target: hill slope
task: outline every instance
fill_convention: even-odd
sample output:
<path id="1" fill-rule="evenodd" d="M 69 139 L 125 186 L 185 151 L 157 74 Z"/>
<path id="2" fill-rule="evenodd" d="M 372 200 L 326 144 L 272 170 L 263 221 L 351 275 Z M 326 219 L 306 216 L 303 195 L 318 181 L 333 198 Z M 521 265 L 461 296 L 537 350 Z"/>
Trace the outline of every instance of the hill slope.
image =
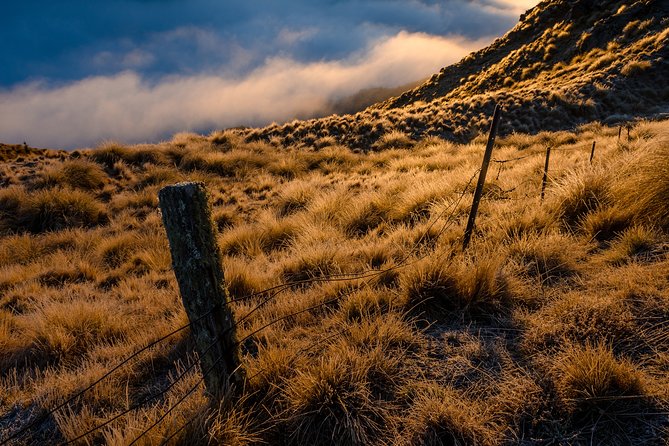
<path id="1" fill-rule="evenodd" d="M 341 145 L 312 150 L 236 140 L 227 135 L 180 135 L 160 145 L 127 147 L 109 144 L 94 150 L 46 157 L 36 151 L 0 165 L 9 186 L 0 188 L 0 439 L 27 427 L 10 445 L 54 444 L 84 436 L 90 444 L 127 445 L 146 431 L 139 444 L 407 445 L 665 444 L 669 438 L 669 210 L 666 199 L 669 189 L 669 121 L 637 124 L 619 140 L 618 129 L 592 124 L 571 132 L 512 135 L 498 141 L 494 157 L 505 161 L 489 173 L 472 246 L 463 253 L 462 238 L 484 141 L 463 145 L 427 138 L 410 149 L 357 153 Z M 157 203 L 158 189 L 182 180 L 204 181 L 208 188 L 237 329 L 246 381 L 240 400 L 213 409 L 207 401 L 184 314 Z M 539 199 L 546 144 L 554 147 L 545 201 Z M 114 373 L 52 415 L 40 420 L 41 410 L 56 407 L 110 371 Z M 123 359 L 170 332 L 174 334 L 116 369 Z M 598 142 L 594 162 L 588 161 L 593 140 Z"/>
<path id="2" fill-rule="evenodd" d="M 460 62 L 446 68 L 419 87 L 354 115 L 338 116 L 273 126 L 242 132 L 250 139 L 274 140 L 286 144 L 301 142 L 307 145 L 318 144 L 319 139 L 332 138 L 349 146 L 372 150 L 384 134 L 397 130 L 414 139 L 432 135 L 459 141 L 469 140 L 487 126 L 495 103 L 501 103 L 506 111 L 501 133 L 567 129 L 589 121 L 617 122 L 669 112 L 669 3 L 661 0 L 600 1 L 596 0 L 546 0 L 523 15 L 518 25 L 487 48 L 468 56 Z"/>

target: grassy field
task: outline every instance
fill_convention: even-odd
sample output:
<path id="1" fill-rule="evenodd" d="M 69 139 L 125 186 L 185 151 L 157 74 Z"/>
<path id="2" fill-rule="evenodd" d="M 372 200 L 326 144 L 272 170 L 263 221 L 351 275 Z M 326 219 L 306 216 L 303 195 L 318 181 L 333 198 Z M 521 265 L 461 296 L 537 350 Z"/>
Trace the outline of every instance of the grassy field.
<path id="1" fill-rule="evenodd" d="M 369 153 L 351 149 L 328 139 L 300 149 L 244 140 L 232 131 L 208 135 L 180 134 L 164 144 L 128 147 L 109 142 L 94 150 L 69 153 L 28 151 L 0 164 L 0 439 L 26 425 L 30 430 L 9 444 L 129 444 L 158 421 L 136 444 L 473 444 L 666 444 L 669 438 L 669 121 L 638 123 L 619 140 L 618 129 L 591 123 L 572 131 L 512 134 L 498 140 L 471 247 L 463 253 L 460 245 L 487 135 L 462 146 L 433 137 L 417 141 L 398 131 L 386 133 Z M 209 192 L 233 310 L 237 319 L 246 383 L 239 400 L 210 405 L 199 383 L 201 376 L 187 329 L 142 353 L 38 425 L 29 423 L 99 378 L 144 345 L 186 324 L 156 198 L 159 188 L 183 180 L 204 181 Z M 545 149 L 553 147 L 545 201 L 539 201 Z M 82 434 L 134 406 L 141 406 L 76 441 Z M 273 296 L 261 292 L 274 285 L 302 281 Z M 597 143 L 593 164 L 588 163 L 593 141 Z"/>

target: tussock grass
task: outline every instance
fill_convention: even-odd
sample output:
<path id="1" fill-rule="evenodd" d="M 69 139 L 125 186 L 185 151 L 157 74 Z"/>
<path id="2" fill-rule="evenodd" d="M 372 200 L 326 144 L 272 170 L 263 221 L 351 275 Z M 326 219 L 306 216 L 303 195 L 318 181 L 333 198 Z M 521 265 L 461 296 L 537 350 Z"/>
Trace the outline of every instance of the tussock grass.
<path id="1" fill-rule="evenodd" d="M 666 158 L 666 148 L 669 141 L 669 135 L 663 132 L 653 144 L 645 144 L 637 154 L 629 159 L 627 164 L 620 173 L 620 177 L 613 188 L 613 192 L 620 206 L 630 211 L 635 218 L 634 221 L 653 224 L 665 229 L 669 228 L 669 206 L 666 201 L 666 197 L 669 192 L 669 164 Z"/>
<path id="2" fill-rule="evenodd" d="M 623 441 L 629 436 L 625 429 L 621 429 L 621 422 L 642 430 L 649 412 L 653 410 L 654 403 L 647 397 L 645 379 L 642 372 L 627 360 L 616 358 L 609 349 L 602 344 L 597 344 L 568 350 L 559 357 L 553 371 L 555 385 L 559 400 L 570 417 L 571 421 L 576 428 L 587 428 L 591 439 L 601 441 Z"/>
<path id="3" fill-rule="evenodd" d="M 372 444 L 389 431 L 386 423 L 387 413 L 384 402 L 374 391 L 375 379 L 380 376 L 390 380 L 398 367 L 392 359 L 385 357 L 380 349 L 374 354 L 363 355 L 351 350 L 332 352 L 330 358 L 319 361 L 307 372 L 300 373 L 292 379 L 286 390 L 287 406 L 287 423 L 293 433 L 290 440 L 296 444 Z"/>
<path id="4" fill-rule="evenodd" d="M 108 215 L 104 207 L 92 196 L 85 192 L 76 190 L 57 188 L 41 190 L 29 193 L 24 188 L 16 187 L 0 191 L 0 232 L 26 232 L 37 233 L 60 230 L 75 227 L 90 227 L 104 223 L 108 220 Z"/>
<path id="5" fill-rule="evenodd" d="M 52 187 L 58 185 L 66 185 L 72 188 L 76 188 L 84 190 L 93 190 L 102 188 L 107 183 L 107 176 L 100 166 L 89 161 L 75 159 L 64 163 L 57 168 L 48 170 L 43 173 L 40 186 Z"/>
<path id="6" fill-rule="evenodd" d="M 433 320 L 448 320 L 466 318 L 492 317 L 509 311 L 513 303 L 513 296 L 509 277 L 502 267 L 502 259 L 492 258 L 477 261 L 467 260 L 457 262 L 425 260 L 400 279 L 405 309 L 414 314 Z"/>
<path id="7" fill-rule="evenodd" d="M 617 141 L 617 128 L 591 124 L 570 132 L 517 133 L 501 139 L 494 156 L 511 161 L 490 172 L 471 247 L 463 254 L 462 239 L 486 135 L 465 146 L 435 138 L 413 141 L 411 148 L 360 151 L 314 136 L 314 146 L 284 146 L 280 138 L 269 143 L 248 139 L 240 129 L 203 137 L 186 133 L 158 146 L 105 145 L 99 149 L 49 159 L 41 170 L 10 162 L 14 181 L 0 187 L 0 423 L 22 425 L 32 411 L 55 406 L 147 343 L 187 323 L 157 205 L 157 191 L 165 184 L 186 179 L 207 183 L 234 316 L 244 320 L 237 329 L 248 380 L 239 399 L 211 406 L 200 387 L 149 433 L 144 444 L 159 444 L 191 418 L 192 422 L 173 438 L 174 444 L 517 444 L 532 438 L 568 444 L 665 440 L 669 403 L 667 325 L 669 314 L 669 278 L 665 179 L 666 122 L 635 124 L 629 141 Z M 195 360 L 191 341 L 181 332 L 125 366 L 24 439 L 39 444 L 43 433 L 69 440 L 170 383 Z M 160 417 L 202 377 L 196 365 L 169 392 L 86 438 L 92 444 L 126 444 Z M 59 174 L 68 165 L 101 175 L 103 185 L 72 183 Z M 554 146 L 546 199 L 539 200 L 545 145 Z M 292 281 L 307 281 L 272 296 L 262 290 Z M 597 139 L 597 155 L 592 167 L 588 158 L 592 140 Z M 47 171 L 53 180 L 39 184 Z"/>
<path id="8" fill-rule="evenodd" d="M 412 403 L 412 409 L 407 422 L 407 436 L 401 444 L 416 445 L 461 445 L 468 444 L 487 445 L 496 444 L 494 432 L 486 422 L 482 409 L 469 401 L 464 401 L 463 396 L 450 389 L 435 386 L 419 390 Z"/>

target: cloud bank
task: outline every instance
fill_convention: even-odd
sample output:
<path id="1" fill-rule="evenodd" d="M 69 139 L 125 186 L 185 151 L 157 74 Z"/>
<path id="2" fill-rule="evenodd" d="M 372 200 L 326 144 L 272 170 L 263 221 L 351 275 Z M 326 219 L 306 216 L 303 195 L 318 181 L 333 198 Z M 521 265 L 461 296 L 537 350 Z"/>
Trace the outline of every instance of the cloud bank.
<path id="1" fill-rule="evenodd" d="M 528 0 L 257 0 L 253 2 L 238 0 L 112 0 L 103 3 L 78 0 L 63 2 L 28 0 L 8 5 L 5 12 L 7 26 L 0 27 L 0 38 L 4 46 L 0 59 L 0 129 L 0 142 L 26 142 L 38 146 L 71 148 L 92 145 L 109 138 L 129 143 L 155 140 L 183 130 L 201 131 L 239 125 L 257 125 L 318 115 L 331 101 L 370 87 L 393 87 L 424 78 L 480 47 L 513 26 L 519 13 L 536 2 Z"/>
<path id="2" fill-rule="evenodd" d="M 365 87 L 401 85 L 436 71 L 445 63 L 454 62 L 482 44 L 461 39 L 445 38 L 416 33 L 401 32 L 395 36 L 343 61 L 304 63 L 281 57 L 271 58 L 262 66 L 240 79 L 235 79 L 209 75 L 174 76 L 155 83 L 146 82 L 135 72 L 129 71 L 113 76 L 96 76 L 57 88 L 34 83 L 0 94 L 0 136 L 15 141 L 29 140 L 34 145 L 66 147 L 91 144 L 104 139 L 119 138 L 131 142 L 157 139 L 179 130 L 196 130 L 244 125 L 256 125 L 314 115 L 325 109 L 332 98 L 341 97 Z"/>

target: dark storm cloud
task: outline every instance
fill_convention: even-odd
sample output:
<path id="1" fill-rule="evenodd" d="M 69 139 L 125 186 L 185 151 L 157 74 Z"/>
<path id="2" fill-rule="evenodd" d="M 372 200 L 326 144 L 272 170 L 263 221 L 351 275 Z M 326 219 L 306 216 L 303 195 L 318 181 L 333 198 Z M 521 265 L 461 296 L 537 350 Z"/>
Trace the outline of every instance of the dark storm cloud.
<path id="1" fill-rule="evenodd" d="M 291 0 L 110 0 L 95 2 L 89 0 L 25 1 L 3 5 L 4 24 L 0 28 L 0 142 L 19 142 L 26 140 L 36 145 L 67 147 L 88 145 L 109 137 L 126 142 L 151 141 L 181 130 L 202 130 L 238 125 L 255 125 L 318 114 L 331 99 L 346 96 L 368 87 L 400 85 L 420 79 L 455 61 L 509 29 L 532 0 Z"/>
<path id="2" fill-rule="evenodd" d="M 339 59 L 377 39 L 393 35 L 402 30 L 439 35 L 458 35 L 472 39 L 500 34 L 511 27 L 517 18 L 517 11 L 504 3 L 452 0 L 448 1 L 296 0 L 292 1 L 270 0 L 110 0 L 99 2 L 87 0 L 43 1 L 26 1 L 4 4 L 0 37 L 3 47 L 0 57 L 0 84 L 7 86 L 36 78 L 65 81 L 93 75 L 104 75 L 132 69 L 148 77 L 218 70 L 229 65 L 234 70 L 247 70 L 259 66 L 269 55 L 282 54 L 300 61 L 333 60 Z"/>

